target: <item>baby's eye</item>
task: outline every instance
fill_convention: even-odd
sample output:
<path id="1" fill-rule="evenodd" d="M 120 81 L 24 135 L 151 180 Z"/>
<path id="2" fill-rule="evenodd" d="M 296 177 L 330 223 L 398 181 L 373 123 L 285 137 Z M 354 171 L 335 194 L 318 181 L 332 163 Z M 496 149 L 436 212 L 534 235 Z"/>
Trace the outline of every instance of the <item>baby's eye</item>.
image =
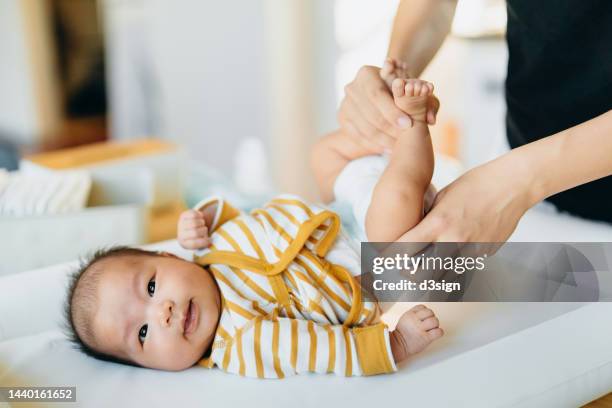
<path id="1" fill-rule="evenodd" d="M 154 277 L 148 283 L 147 290 L 149 295 L 152 297 L 155 291 L 155 286 L 156 286 Z"/>
<path id="2" fill-rule="evenodd" d="M 143 325 L 139 331 L 139 340 L 141 345 L 143 344 L 147 334 L 148 329 L 148 325 L 146 324 L 144 325 Z"/>

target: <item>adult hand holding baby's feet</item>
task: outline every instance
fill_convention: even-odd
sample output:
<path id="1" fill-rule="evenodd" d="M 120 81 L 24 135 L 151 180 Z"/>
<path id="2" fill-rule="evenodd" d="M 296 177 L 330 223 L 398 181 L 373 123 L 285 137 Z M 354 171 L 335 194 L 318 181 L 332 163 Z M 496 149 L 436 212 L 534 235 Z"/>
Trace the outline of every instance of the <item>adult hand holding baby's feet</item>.
<path id="1" fill-rule="evenodd" d="M 393 95 L 396 106 L 409 115 L 414 120 L 419 120 L 431 125 L 435 124 L 437 113 L 439 109 L 439 101 L 433 94 L 433 85 L 426 81 L 418 79 L 414 79 L 407 64 L 390 58 L 385 61 L 380 71 L 380 76 L 385 82 L 391 91 Z M 423 106 L 424 112 L 414 113 L 412 108 L 418 105 Z"/>
<path id="2" fill-rule="evenodd" d="M 180 215 L 178 223 L 177 240 L 182 247 L 186 249 L 195 250 L 205 248 L 209 246 L 211 242 L 208 232 L 208 228 L 206 224 L 204 212 L 192 209 L 185 211 Z"/>
<path id="3" fill-rule="evenodd" d="M 439 105 L 438 99 L 433 94 L 434 85 L 424 80 L 416 79 L 404 79 L 396 78 L 393 82 L 391 88 L 395 103 L 398 107 L 411 116 L 412 120 L 427 123 L 430 119 L 426 116 L 430 114 L 433 106 L 437 112 Z"/>
<path id="4" fill-rule="evenodd" d="M 442 336 L 444 332 L 439 326 L 439 321 L 432 310 L 423 305 L 416 305 L 401 316 L 394 331 L 390 335 L 390 340 L 392 352 L 396 363 L 400 362 L 412 355 L 420 352 L 425 349 L 428 345 Z"/>

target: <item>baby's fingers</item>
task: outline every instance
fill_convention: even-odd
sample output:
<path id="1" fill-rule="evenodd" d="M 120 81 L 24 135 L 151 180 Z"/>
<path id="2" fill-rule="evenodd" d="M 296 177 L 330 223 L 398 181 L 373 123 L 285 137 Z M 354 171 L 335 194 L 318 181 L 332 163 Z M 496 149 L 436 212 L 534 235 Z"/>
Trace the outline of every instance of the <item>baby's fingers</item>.
<path id="1" fill-rule="evenodd" d="M 198 218 L 203 216 L 203 215 L 200 211 L 193 209 L 189 209 L 184 211 L 181 213 L 181 218 L 187 219 Z"/>
<path id="2" fill-rule="evenodd" d="M 207 237 L 202 237 L 204 238 L 187 239 L 183 241 L 183 244 L 184 248 L 189 249 L 201 249 L 210 246 L 211 242 L 209 238 Z"/>
<path id="3" fill-rule="evenodd" d="M 415 315 L 421 320 L 424 320 L 430 317 L 434 316 L 434 312 L 430 309 L 426 307 L 425 308 L 415 311 Z"/>
<path id="4" fill-rule="evenodd" d="M 194 219 L 189 219 L 181 220 L 180 224 L 181 228 L 186 229 L 193 229 L 206 228 L 206 224 L 204 219 L 202 218 L 192 218 Z"/>
<path id="5" fill-rule="evenodd" d="M 178 227 L 179 231 L 184 230 L 198 228 L 206 226 L 204 215 L 202 212 L 195 210 L 188 210 L 183 212 L 180 217 L 178 223 Z"/>
<path id="6" fill-rule="evenodd" d="M 208 237 L 208 228 L 205 226 L 199 226 L 201 227 L 190 228 L 186 228 L 184 229 L 182 234 L 181 234 L 183 239 L 192 239 L 203 238 Z"/>
<path id="7" fill-rule="evenodd" d="M 439 321 L 437 317 L 433 316 L 422 321 L 422 328 L 425 330 L 429 330 L 434 329 L 439 327 Z"/>

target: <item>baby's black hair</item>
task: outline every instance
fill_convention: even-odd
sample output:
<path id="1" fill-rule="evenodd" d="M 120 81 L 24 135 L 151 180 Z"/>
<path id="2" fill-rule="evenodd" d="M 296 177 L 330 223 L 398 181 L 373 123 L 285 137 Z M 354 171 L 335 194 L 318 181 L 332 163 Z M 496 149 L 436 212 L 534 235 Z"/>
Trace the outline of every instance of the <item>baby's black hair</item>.
<path id="1" fill-rule="evenodd" d="M 101 360 L 135 366 L 139 366 L 133 362 L 97 350 L 86 342 L 82 335 L 93 337 L 90 324 L 92 316 L 88 317 L 89 321 L 78 323 L 85 323 L 85 327 L 80 327 L 81 335 L 77 329 L 77 322 L 75 322 L 75 305 L 83 302 L 91 307 L 95 307 L 96 300 L 96 290 L 100 272 L 91 270 L 94 265 L 103 260 L 124 256 L 158 256 L 160 253 L 124 246 L 114 246 L 107 248 L 101 248 L 86 258 L 80 260 L 80 264 L 69 276 L 68 288 L 64 306 L 64 331 L 73 347 L 90 356 Z"/>

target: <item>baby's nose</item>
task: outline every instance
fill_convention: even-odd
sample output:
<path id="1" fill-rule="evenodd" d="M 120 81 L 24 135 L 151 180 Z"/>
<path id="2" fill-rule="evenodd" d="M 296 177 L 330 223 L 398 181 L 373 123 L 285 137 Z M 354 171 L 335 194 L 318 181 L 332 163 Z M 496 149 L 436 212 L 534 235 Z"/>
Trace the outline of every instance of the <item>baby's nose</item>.
<path id="1" fill-rule="evenodd" d="M 170 300 L 166 300 L 161 303 L 161 309 L 159 313 L 160 317 L 160 323 L 164 326 L 169 326 L 171 322 L 172 315 L 174 310 L 174 303 Z"/>

